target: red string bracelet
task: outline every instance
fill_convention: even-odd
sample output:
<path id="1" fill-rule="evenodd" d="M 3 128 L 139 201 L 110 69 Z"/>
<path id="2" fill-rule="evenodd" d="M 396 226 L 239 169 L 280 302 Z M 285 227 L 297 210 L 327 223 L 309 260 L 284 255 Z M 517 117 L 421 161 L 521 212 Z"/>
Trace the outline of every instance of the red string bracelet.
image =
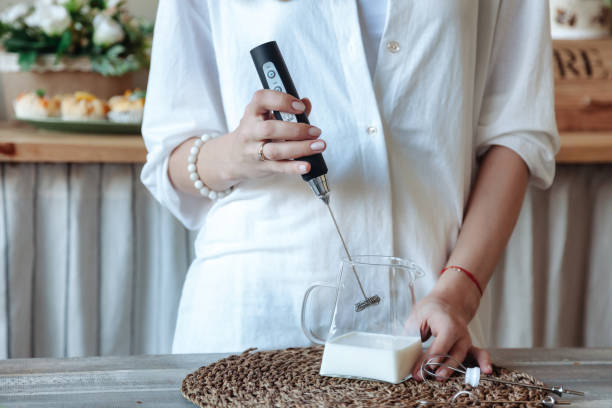
<path id="1" fill-rule="evenodd" d="M 444 267 L 440 273 L 441 276 L 445 271 L 452 269 L 454 269 L 462 272 L 475 284 L 479 291 L 481 296 L 483 295 L 483 291 L 481 286 L 480 284 L 473 274 L 467 270 L 459 266 L 457 266 L 451 265 L 451 266 Z"/>

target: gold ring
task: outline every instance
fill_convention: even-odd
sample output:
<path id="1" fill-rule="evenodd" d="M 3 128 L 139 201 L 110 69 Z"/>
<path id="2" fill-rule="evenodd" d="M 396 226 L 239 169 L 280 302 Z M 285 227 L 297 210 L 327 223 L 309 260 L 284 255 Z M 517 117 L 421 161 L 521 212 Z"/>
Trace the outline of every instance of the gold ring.
<path id="1" fill-rule="evenodd" d="M 269 143 L 267 142 L 269 141 L 266 140 L 262 141 L 259 147 L 257 157 L 259 161 L 264 161 L 268 160 L 265 156 L 264 152 L 263 151 L 265 144 Z"/>

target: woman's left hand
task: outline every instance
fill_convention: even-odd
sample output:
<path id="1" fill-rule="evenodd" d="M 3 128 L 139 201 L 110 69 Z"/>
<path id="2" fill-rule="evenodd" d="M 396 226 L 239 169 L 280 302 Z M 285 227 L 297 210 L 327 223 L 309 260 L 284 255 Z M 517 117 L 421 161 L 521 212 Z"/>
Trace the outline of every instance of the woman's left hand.
<path id="1" fill-rule="evenodd" d="M 416 304 L 411 314 L 410 320 L 419 326 L 422 341 L 426 341 L 432 334 L 435 338 L 432 345 L 413 367 L 413 377 L 417 380 L 422 380 L 420 368 L 423 361 L 433 355 L 449 355 L 458 362 L 463 362 L 468 354 L 475 358 L 484 374 L 492 374 L 492 368 L 490 354 L 485 350 L 473 346 L 467 326 L 477 311 L 480 299 L 480 294 L 474 284 L 459 273 L 449 271 L 442 275 L 431 293 Z M 440 379 L 446 379 L 451 376 L 452 372 L 449 368 L 440 367 L 436 372 Z M 446 360 L 447 364 L 454 367 L 456 363 L 451 360 Z"/>

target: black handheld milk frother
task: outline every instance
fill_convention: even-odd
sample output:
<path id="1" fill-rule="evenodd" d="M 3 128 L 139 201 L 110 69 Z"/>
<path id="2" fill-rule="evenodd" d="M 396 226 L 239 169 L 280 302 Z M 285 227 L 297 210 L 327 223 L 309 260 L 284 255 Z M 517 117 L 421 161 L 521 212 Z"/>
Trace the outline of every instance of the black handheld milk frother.
<path id="1" fill-rule="evenodd" d="M 263 44 L 251 50 L 251 55 L 262 84 L 264 88 L 287 93 L 299 99 L 298 94 L 276 41 L 272 41 Z M 332 219 L 349 261 L 353 262 L 351 256 L 340 230 L 329 202 L 329 189 L 326 175 L 328 170 L 322 154 L 318 153 L 310 156 L 300 158 L 297 160 L 310 162 L 311 170 L 306 174 L 302 175 L 303 180 L 307 182 L 317 197 L 325 203 Z M 355 310 L 359 312 L 370 306 L 380 303 L 380 298 L 377 294 L 368 298 L 353 264 L 352 269 L 364 299 L 355 305 Z M 310 124 L 305 113 L 296 115 L 283 112 L 274 111 L 275 119 L 280 120 Z"/>

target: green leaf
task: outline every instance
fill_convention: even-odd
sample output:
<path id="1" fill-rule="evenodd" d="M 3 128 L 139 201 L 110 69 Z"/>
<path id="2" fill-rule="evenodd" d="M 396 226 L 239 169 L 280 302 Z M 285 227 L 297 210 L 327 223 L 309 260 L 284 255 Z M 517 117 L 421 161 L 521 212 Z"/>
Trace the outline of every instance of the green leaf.
<path id="1" fill-rule="evenodd" d="M 29 71 L 36 61 L 37 56 L 37 52 L 35 51 L 28 51 L 20 53 L 19 52 L 18 62 L 20 67 L 22 71 Z"/>
<path id="2" fill-rule="evenodd" d="M 62 35 L 59 42 L 56 54 L 56 62 L 60 59 L 70 46 L 72 42 L 72 33 L 69 31 L 65 31 Z"/>
<path id="3" fill-rule="evenodd" d="M 46 92 L 44 89 L 40 89 L 36 90 L 36 92 L 37 96 L 41 97 L 41 98 L 45 96 Z"/>
<path id="4" fill-rule="evenodd" d="M 37 39 L 19 38 L 12 37 L 6 39 L 4 42 L 4 46 L 8 52 L 14 52 L 18 53 L 28 51 L 36 51 L 39 53 L 54 53 L 57 48 L 59 40 L 48 37 L 42 37 Z"/>
<path id="5" fill-rule="evenodd" d="M 120 76 L 130 72 L 136 71 L 142 67 L 142 65 L 133 55 L 129 55 L 126 57 L 111 57 L 108 55 L 102 55 L 91 58 L 93 70 L 105 76 Z"/>
<path id="6" fill-rule="evenodd" d="M 120 56 L 126 50 L 124 46 L 119 44 L 113 46 L 107 51 L 106 55 L 110 58 L 116 58 Z"/>
<path id="7" fill-rule="evenodd" d="M 146 91 L 142 90 L 135 90 L 130 97 L 130 100 L 136 100 L 141 99 L 146 97 Z"/>
<path id="8" fill-rule="evenodd" d="M 78 2 L 75 0 L 69 0 L 65 5 L 66 9 L 71 13 L 75 13 L 75 12 L 79 11 L 80 7 Z"/>
<path id="9" fill-rule="evenodd" d="M 5 23 L 0 22 L 0 37 L 3 36 L 11 31 L 11 27 L 7 25 L 3 24 Z"/>
<path id="10" fill-rule="evenodd" d="M 106 0 L 91 0 L 90 5 L 93 8 L 97 8 L 104 9 L 106 8 L 105 1 Z"/>

